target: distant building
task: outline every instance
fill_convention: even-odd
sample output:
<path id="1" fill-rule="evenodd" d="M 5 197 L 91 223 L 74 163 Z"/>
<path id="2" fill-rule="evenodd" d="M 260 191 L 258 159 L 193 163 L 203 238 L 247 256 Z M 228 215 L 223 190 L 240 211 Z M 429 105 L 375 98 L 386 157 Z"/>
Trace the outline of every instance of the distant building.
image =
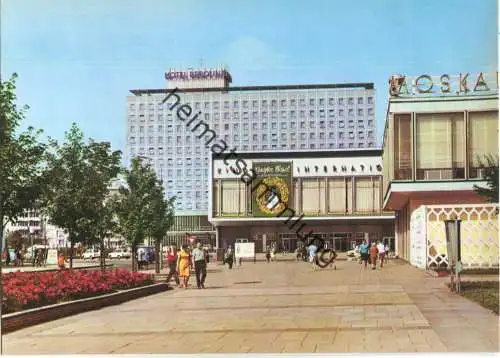
<path id="1" fill-rule="evenodd" d="M 209 173 L 210 147 L 206 147 L 207 136 L 203 136 L 204 128 L 194 129 L 196 122 L 191 126 L 177 118 L 177 110 L 183 104 L 189 105 L 198 123 L 205 123 L 229 148 L 235 148 L 237 152 L 259 152 L 272 151 L 287 152 L 376 148 L 375 91 L 373 83 L 354 83 L 303 85 L 231 86 L 232 77 L 225 68 L 211 70 L 172 70 L 165 74 L 167 82 L 166 88 L 154 89 L 134 89 L 127 98 L 126 139 L 128 157 L 140 156 L 149 158 L 159 177 L 163 179 L 167 196 L 176 198 L 176 218 L 169 240 L 180 240 L 189 232 L 213 241 L 215 237 L 215 230 L 208 221 L 209 184 L 211 180 Z"/>
<path id="2" fill-rule="evenodd" d="M 67 235 L 63 229 L 49 223 L 49 219 L 41 214 L 41 211 L 37 209 L 26 209 L 23 214 L 19 216 L 17 221 L 13 223 L 8 222 L 4 229 L 4 240 L 12 232 L 19 232 L 25 238 L 27 247 L 36 241 L 47 245 L 51 248 L 64 247 L 69 247 L 70 243 Z M 120 175 L 117 179 L 113 180 L 109 187 L 109 196 L 117 193 L 120 186 L 126 185 L 124 178 Z M 119 236 L 108 238 L 105 242 L 106 246 L 113 248 L 122 246 L 124 239 Z"/>

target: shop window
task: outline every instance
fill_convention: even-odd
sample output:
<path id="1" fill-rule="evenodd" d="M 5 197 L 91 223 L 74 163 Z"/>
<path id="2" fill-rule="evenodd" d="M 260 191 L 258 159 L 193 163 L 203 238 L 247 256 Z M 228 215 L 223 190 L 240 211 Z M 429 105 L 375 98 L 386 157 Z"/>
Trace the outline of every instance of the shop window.
<path id="1" fill-rule="evenodd" d="M 491 155 L 498 156 L 498 112 L 490 111 L 492 112 L 470 112 L 469 117 L 469 148 L 468 152 L 469 174 L 469 178 L 482 178 L 484 174 L 482 169 L 479 167 L 481 162 L 485 163 L 485 156 Z"/>
<path id="2" fill-rule="evenodd" d="M 380 194 L 379 179 L 371 177 L 369 178 L 356 178 L 356 189 L 355 195 L 356 201 L 355 206 L 357 212 L 376 212 L 380 210 Z"/>
<path id="3" fill-rule="evenodd" d="M 446 114 L 418 114 L 416 126 L 416 168 L 418 180 L 440 180 L 461 179 L 465 179 L 465 157 L 464 153 L 465 145 L 465 122 L 462 113 Z"/>
<path id="4" fill-rule="evenodd" d="M 394 155 L 394 161 L 395 165 L 394 170 L 394 180 L 412 180 L 412 152 L 411 148 L 412 144 L 411 137 L 411 114 L 404 114 L 402 115 L 396 115 L 394 119 L 394 146 L 395 150 Z"/>
<path id="5" fill-rule="evenodd" d="M 346 203 L 347 197 L 346 186 L 346 182 L 344 178 L 334 178 L 328 180 L 328 213 L 346 213 Z"/>

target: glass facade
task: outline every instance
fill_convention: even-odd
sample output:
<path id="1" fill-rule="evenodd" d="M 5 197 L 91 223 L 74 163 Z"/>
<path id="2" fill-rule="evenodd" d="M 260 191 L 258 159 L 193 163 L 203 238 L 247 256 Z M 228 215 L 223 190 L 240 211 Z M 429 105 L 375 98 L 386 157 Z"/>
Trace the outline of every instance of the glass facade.
<path id="1" fill-rule="evenodd" d="M 498 155 L 498 110 L 490 111 L 464 111 L 449 113 L 421 113 L 395 114 L 386 128 L 383 157 L 386 187 L 391 181 L 435 181 L 481 179 L 482 175 L 479 162 L 484 161 L 485 155 Z"/>

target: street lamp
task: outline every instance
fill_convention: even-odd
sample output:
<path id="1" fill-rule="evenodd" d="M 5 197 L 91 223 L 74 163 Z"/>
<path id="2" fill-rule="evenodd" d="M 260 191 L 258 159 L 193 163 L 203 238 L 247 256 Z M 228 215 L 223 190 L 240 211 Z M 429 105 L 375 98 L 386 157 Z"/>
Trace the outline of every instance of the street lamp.
<path id="1" fill-rule="evenodd" d="M 460 232 L 461 220 L 452 219 L 450 220 L 445 220 L 445 226 L 447 247 L 448 265 L 451 272 L 450 276 L 451 282 L 450 289 L 460 293 L 460 272 L 462 271 L 461 254 L 461 237 Z"/>

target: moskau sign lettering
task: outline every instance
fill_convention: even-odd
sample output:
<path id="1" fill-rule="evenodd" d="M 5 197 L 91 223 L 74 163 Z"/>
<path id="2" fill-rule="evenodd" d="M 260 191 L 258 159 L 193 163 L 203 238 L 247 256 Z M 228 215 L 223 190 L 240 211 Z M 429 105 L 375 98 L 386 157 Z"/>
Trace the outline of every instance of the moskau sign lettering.
<path id="1" fill-rule="evenodd" d="M 467 73 L 461 73 L 455 76 L 444 74 L 440 76 L 421 75 L 417 77 L 410 77 L 399 75 L 392 76 L 390 80 L 390 96 L 403 96 L 423 94 L 440 94 L 444 95 L 451 94 L 461 94 L 480 93 L 487 92 L 498 89 L 498 71 L 495 75 L 481 73 L 474 75 Z"/>
<path id="2" fill-rule="evenodd" d="M 164 74 L 167 80 L 187 80 L 208 79 L 218 79 L 223 78 L 227 75 L 225 70 L 194 70 L 190 71 L 170 71 Z"/>

